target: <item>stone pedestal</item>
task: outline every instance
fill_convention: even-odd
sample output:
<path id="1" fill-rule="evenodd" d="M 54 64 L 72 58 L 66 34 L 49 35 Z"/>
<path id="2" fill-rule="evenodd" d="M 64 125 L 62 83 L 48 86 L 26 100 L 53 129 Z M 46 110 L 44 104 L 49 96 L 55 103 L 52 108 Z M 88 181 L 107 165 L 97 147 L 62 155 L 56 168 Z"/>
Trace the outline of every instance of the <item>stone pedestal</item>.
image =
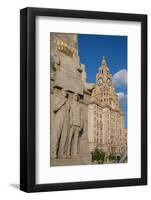
<path id="1" fill-rule="evenodd" d="M 86 164 L 81 160 L 83 159 L 78 158 L 74 159 L 74 158 L 70 159 L 55 159 L 51 160 L 51 166 L 64 166 L 77 165 Z"/>

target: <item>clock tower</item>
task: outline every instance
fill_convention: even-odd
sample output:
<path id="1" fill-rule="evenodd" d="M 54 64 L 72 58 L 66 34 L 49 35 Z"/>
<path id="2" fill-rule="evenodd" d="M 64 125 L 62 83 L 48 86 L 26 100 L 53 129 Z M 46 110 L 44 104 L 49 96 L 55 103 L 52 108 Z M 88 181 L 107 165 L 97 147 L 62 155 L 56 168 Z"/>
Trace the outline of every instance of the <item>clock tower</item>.
<path id="1" fill-rule="evenodd" d="M 109 68 L 107 65 L 107 63 L 105 57 L 103 57 L 101 64 L 101 66 L 99 68 L 99 72 L 96 76 L 96 85 L 93 91 L 92 92 L 92 96 L 91 100 L 95 102 L 96 101 L 97 103 L 105 106 L 106 105 L 116 110 L 120 110 L 118 98 L 118 96 L 116 95 L 113 83 L 112 76 L 110 73 Z"/>
<path id="2" fill-rule="evenodd" d="M 88 127 L 89 147 L 91 152 L 95 150 L 95 148 L 97 148 L 104 152 L 106 156 L 112 155 L 118 158 L 119 159 L 126 151 L 127 153 L 127 129 L 125 129 L 124 124 L 124 115 L 120 107 L 118 97 L 115 91 L 112 75 L 107 64 L 105 57 L 102 58 L 101 66 L 99 67 L 99 71 L 97 75 L 96 76 L 96 83 L 91 95 L 90 99 L 90 103 L 88 107 Z"/>

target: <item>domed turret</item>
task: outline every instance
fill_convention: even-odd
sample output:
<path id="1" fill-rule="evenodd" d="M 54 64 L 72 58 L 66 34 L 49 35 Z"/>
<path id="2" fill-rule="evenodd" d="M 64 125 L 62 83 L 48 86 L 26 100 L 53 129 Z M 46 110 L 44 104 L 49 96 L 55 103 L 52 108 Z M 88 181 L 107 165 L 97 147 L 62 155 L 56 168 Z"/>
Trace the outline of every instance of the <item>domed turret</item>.
<path id="1" fill-rule="evenodd" d="M 105 57 L 103 56 L 101 63 L 101 65 L 99 69 L 99 72 L 105 74 L 109 73 L 109 68 L 107 67 L 107 63 Z"/>

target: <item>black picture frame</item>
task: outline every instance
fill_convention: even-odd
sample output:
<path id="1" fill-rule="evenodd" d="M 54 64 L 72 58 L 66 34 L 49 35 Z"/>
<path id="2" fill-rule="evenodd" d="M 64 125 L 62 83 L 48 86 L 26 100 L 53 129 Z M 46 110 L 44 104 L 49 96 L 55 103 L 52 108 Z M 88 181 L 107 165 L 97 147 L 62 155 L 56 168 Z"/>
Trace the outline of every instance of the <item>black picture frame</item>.
<path id="1" fill-rule="evenodd" d="M 97 188 L 114 187 L 143 185 L 147 185 L 147 15 L 139 14 L 112 13 L 110 12 L 100 12 L 77 10 L 52 9 L 44 8 L 35 8 L 29 7 L 21 10 L 20 13 L 20 190 L 27 192 L 39 192 L 50 191 L 67 190 L 84 189 Z M 35 147 L 36 143 L 35 142 L 36 133 L 35 124 L 35 110 L 36 112 L 35 104 L 36 100 L 35 87 L 36 87 L 35 82 L 36 77 L 35 72 L 36 72 L 35 57 L 35 20 L 37 16 L 46 16 L 72 18 L 94 19 L 99 20 L 99 19 L 108 20 L 139 22 L 141 23 L 141 91 L 141 156 L 141 178 L 134 178 L 130 179 L 89 181 L 81 182 L 60 183 L 40 184 L 36 184 L 35 179 L 36 165 L 35 160 L 35 156 L 36 152 Z"/>

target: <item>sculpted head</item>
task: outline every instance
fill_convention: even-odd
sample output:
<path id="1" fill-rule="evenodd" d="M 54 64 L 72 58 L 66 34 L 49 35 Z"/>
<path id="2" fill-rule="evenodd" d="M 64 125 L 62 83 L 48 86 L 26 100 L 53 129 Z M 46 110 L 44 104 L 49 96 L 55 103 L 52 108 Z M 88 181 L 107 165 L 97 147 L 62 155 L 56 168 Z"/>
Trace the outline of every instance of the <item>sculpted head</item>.
<path id="1" fill-rule="evenodd" d="M 64 97 L 67 97 L 67 93 L 66 89 L 62 89 L 61 92 Z"/>
<path id="2" fill-rule="evenodd" d="M 77 101 L 78 99 L 78 94 L 74 93 L 76 94 L 73 94 L 73 99 Z"/>

